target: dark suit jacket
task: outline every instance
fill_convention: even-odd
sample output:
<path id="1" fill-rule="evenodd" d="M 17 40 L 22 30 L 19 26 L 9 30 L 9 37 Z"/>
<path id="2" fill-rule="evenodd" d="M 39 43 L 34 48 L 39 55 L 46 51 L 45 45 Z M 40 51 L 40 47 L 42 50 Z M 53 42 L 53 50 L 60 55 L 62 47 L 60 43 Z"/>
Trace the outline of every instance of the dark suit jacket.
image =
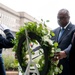
<path id="1" fill-rule="evenodd" d="M 65 50 L 66 54 L 68 55 L 70 50 L 68 46 L 71 44 L 71 40 L 74 32 L 75 30 L 75 24 L 74 26 L 71 22 L 65 30 L 64 33 L 59 41 L 58 40 L 58 36 L 61 28 L 59 27 L 53 31 L 55 34 L 54 38 L 53 36 L 52 39 L 52 41 L 53 39 L 56 43 L 57 41 L 59 46 L 57 47 L 62 49 L 60 50 Z M 59 62 L 59 66 L 61 63 L 63 65 L 63 69 L 62 74 L 58 74 L 61 75 L 70 75 L 69 70 L 69 62 L 68 57 L 63 59 L 62 58 Z"/>
<path id="2" fill-rule="evenodd" d="M 14 44 L 13 45 L 12 41 L 14 38 L 14 37 L 9 29 L 5 29 L 7 30 L 4 30 L 4 32 L 6 36 L 6 38 L 4 38 L 0 33 L 0 55 L 2 52 L 2 48 L 12 48 Z"/>
<path id="3" fill-rule="evenodd" d="M 0 33 L 0 49 L 5 48 L 9 48 L 13 47 L 13 45 L 12 41 L 14 38 L 14 37 L 9 29 L 5 29 L 7 30 L 4 30 L 4 32 L 6 36 L 6 38 L 4 38 Z"/>
<path id="4" fill-rule="evenodd" d="M 72 46 L 70 51 L 69 58 L 70 70 L 70 75 L 75 75 L 75 69 L 74 71 L 75 65 L 75 32 L 72 39 Z"/>
<path id="5" fill-rule="evenodd" d="M 4 38 L 0 33 L 0 55 L 2 52 L 2 48 L 12 48 L 14 44 L 13 45 L 12 41 L 14 38 L 14 37 L 9 29 L 5 29 L 7 30 L 4 30 L 4 32 L 6 36 L 6 38 Z M 0 62 L 1 64 L 1 60 Z"/>
<path id="6" fill-rule="evenodd" d="M 6 36 L 6 38 L 4 38 L 0 33 L 0 75 L 6 75 L 4 66 L 2 56 L 2 48 L 12 48 L 14 44 L 12 43 L 12 39 L 14 39 L 14 37 L 9 29 L 5 29 L 7 30 L 4 30 L 4 32 Z"/>

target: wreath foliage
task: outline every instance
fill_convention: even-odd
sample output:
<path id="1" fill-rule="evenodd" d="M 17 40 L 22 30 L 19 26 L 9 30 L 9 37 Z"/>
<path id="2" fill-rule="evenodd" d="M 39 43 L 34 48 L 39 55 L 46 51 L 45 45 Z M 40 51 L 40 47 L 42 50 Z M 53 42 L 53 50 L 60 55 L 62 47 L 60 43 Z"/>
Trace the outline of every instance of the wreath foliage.
<path id="1" fill-rule="evenodd" d="M 53 30 L 49 30 L 46 25 L 44 21 L 44 23 L 30 22 L 28 22 L 24 24 L 16 34 L 16 39 L 15 37 L 14 42 L 15 44 L 13 49 L 16 53 L 18 60 L 19 63 L 21 67 L 23 72 L 25 72 L 26 68 L 28 64 L 28 59 L 29 61 L 27 46 L 26 37 L 25 30 L 27 30 L 28 34 L 29 45 L 30 44 L 40 45 L 40 48 L 38 49 L 40 57 L 35 60 L 34 60 L 38 69 L 40 73 L 40 75 L 55 75 L 62 72 L 63 66 L 62 68 L 62 64 L 59 68 L 58 66 L 59 60 L 55 61 L 53 61 L 54 53 L 55 52 L 60 51 L 60 50 L 58 47 L 57 49 L 58 43 L 53 41 L 52 39 L 51 41 L 51 37 L 55 36 L 55 34 L 51 31 Z M 36 50 L 35 52 L 31 46 L 30 48 L 30 52 L 31 50 L 32 55 L 35 55 Z"/>

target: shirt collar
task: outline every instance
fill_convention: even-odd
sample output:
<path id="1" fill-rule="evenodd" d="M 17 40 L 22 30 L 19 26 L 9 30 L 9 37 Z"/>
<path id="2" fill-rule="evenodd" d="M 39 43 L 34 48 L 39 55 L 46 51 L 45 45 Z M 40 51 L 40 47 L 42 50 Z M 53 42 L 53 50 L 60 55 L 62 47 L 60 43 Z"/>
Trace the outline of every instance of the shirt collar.
<path id="1" fill-rule="evenodd" d="M 70 22 L 63 28 L 66 29 L 67 28 L 70 23 Z M 62 30 L 62 27 L 61 28 Z"/>

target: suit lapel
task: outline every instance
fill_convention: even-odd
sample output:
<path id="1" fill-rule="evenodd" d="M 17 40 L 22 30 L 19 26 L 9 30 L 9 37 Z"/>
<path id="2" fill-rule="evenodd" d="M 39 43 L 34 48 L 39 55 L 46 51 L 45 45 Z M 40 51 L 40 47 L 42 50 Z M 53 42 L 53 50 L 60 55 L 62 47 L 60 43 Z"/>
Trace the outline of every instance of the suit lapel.
<path id="1" fill-rule="evenodd" d="M 63 34 L 58 42 L 58 43 L 62 41 L 66 35 L 70 32 L 71 28 L 71 25 L 69 25 L 65 30 Z"/>

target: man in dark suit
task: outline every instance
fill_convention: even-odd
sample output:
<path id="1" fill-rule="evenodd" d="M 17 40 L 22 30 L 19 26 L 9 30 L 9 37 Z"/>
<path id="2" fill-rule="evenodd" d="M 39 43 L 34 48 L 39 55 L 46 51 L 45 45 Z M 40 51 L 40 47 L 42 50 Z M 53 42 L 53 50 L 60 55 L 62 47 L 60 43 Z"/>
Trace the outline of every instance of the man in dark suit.
<path id="1" fill-rule="evenodd" d="M 2 57 L 2 49 L 5 48 L 12 48 L 14 44 L 13 45 L 12 41 L 14 38 L 11 32 L 8 28 L 9 27 L 4 26 L 6 25 L 0 24 L 0 29 L 5 33 L 6 37 L 7 38 L 3 37 L 0 33 L 0 75 L 6 75 L 5 68 L 4 67 L 4 63 Z M 10 65 L 10 64 L 9 63 L 9 65 Z"/>
<path id="2" fill-rule="evenodd" d="M 58 67 L 59 65 L 63 65 L 63 70 L 61 74 L 57 74 L 60 75 L 70 75 L 69 61 L 69 59 L 68 58 L 71 47 L 71 41 L 73 34 L 75 30 L 75 25 L 74 25 L 69 21 L 70 19 L 69 11 L 66 9 L 63 9 L 59 10 L 57 17 L 58 23 L 58 24 L 61 26 L 57 28 L 53 31 L 55 34 L 54 38 L 53 36 L 52 39 L 53 40 L 56 42 L 58 42 L 58 48 L 61 48 L 61 51 L 57 53 L 55 53 L 55 55 L 59 61 Z M 63 32 L 64 33 L 61 33 L 62 29 L 64 29 Z M 62 35 L 61 36 L 61 34 L 62 34 Z"/>

